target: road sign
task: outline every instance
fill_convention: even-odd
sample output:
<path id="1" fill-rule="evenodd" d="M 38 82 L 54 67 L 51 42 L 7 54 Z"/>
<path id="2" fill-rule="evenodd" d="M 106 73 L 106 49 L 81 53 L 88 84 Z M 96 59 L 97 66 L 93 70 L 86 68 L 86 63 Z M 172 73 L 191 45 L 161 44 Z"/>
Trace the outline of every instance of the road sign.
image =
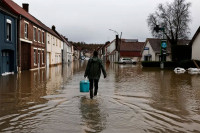
<path id="1" fill-rule="evenodd" d="M 167 43 L 166 40 L 162 40 L 161 42 L 161 46 L 162 48 L 166 48 L 167 47 Z"/>

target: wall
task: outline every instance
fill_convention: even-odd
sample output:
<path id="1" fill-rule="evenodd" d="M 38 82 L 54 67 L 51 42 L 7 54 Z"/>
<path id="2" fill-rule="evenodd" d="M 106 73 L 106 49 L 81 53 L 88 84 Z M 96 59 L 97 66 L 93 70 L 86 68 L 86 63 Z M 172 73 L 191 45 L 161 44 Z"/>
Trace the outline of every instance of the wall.
<path id="1" fill-rule="evenodd" d="M 112 43 L 111 41 L 111 43 L 107 48 L 107 53 L 112 53 L 116 48 L 116 44 L 114 40 Z"/>
<path id="2" fill-rule="evenodd" d="M 64 48 L 63 53 L 64 62 L 62 63 L 67 63 L 72 61 L 72 47 L 68 46 L 65 42 L 64 45 L 63 50 Z"/>
<path id="3" fill-rule="evenodd" d="M 61 40 L 49 33 L 47 33 L 47 52 L 51 54 L 50 55 L 49 59 L 52 59 L 49 61 L 49 65 L 51 66 L 59 64 L 63 63 L 62 62 L 62 57 L 61 53 L 63 52 L 61 52 L 63 45 L 61 41 Z"/>
<path id="4" fill-rule="evenodd" d="M 63 46 L 63 63 L 67 63 L 68 61 L 68 55 L 67 57 L 68 53 L 67 55 L 68 49 L 68 47 L 66 43 L 64 41 Z"/>
<path id="5" fill-rule="evenodd" d="M 24 18 L 23 17 L 20 21 L 21 29 L 20 28 L 21 35 L 21 39 L 20 37 L 21 43 L 21 47 L 22 45 L 21 52 L 21 57 L 18 58 L 21 58 L 21 70 L 29 70 L 27 69 L 33 70 L 38 68 L 45 67 L 46 63 L 46 59 L 45 61 L 46 55 L 46 32 L 40 27 L 27 20 Z M 25 37 L 25 24 L 28 24 L 28 38 Z M 34 49 L 36 49 L 36 64 L 34 64 Z M 34 39 L 34 31 L 33 31 L 35 27 L 36 31 L 36 39 Z M 30 53 L 23 51 L 23 47 L 30 52 Z M 40 53 L 40 64 L 38 64 L 39 60 L 38 57 L 39 57 L 38 53 Z M 44 51 L 43 58 L 43 64 L 42 62 L 42 51 Z M 38 39 L 38 37 L 38 31 L 40 31 L 40 34 Z M 42 38 L 42 33 L 44 37 Z M 29 45 L 29 46 L 25 46 L 25 45 Z M 29 60 L 28 62 L 27 64 L 27 60 Z M 28 47 L 28 49 L 26 48 Z M 27 56 L 29 57 L 26 57 Z M 26 66 L 23 66 L 24 65 Z"/>
<path id="6" fill-rule="evenodd" d="M 152 48 L 149 42 L 150 41 L 147 42 L 145 47 L 148 47 L 150 49 L 148 50 L 143 50 L 142 57 L 142 59 L 140 60 L 144 61 L 144 56 L 149 54 L 153 57 L 151 57 L 151 61 L 156 61 L 155 53 Z"/>
<path id="7" fill-rule="evenodd" d="M 17 54 L 16 48 L 17 44 L 16 36 L 17 32 L 17 29 L 16 24 L 17 26 L 17 22 L 16 18 L 15 18 L 0 10 L 0 74 L 2 74 L 3 70 L 3 66 L 2 66 L 4 62 L 3 63 L 3 58 L 6 59 L 1 55 L 3 55 L 2 53 L 3 51 L 9 53 L 9 60 L 7 62 L 9 66 L 10 67 L 6 67 L 9 69 L 8 72 L 17 72 L 17 58 L 16 60 Z M 7 41 L 6 36 L 6 27 L 7 19 L 11 21 L 11 41 Z"/>
<path id="8" fill-rule="evenodd" d="M 196 60 L 200 60 L 200 34 L 198 34 L 192 45 L 192 59 Z"/>

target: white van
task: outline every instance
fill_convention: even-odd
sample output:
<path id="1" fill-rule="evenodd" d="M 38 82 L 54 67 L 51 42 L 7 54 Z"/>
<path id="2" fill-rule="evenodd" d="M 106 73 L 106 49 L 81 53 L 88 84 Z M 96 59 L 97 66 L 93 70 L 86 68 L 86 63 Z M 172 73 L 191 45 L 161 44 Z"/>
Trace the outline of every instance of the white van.
<path id="1" fill-rule="evenodd" d="M 119 63 L 124 64 L 135 64 L 138 63 L 134 60 L 130 58 L 120 58 Z"/>

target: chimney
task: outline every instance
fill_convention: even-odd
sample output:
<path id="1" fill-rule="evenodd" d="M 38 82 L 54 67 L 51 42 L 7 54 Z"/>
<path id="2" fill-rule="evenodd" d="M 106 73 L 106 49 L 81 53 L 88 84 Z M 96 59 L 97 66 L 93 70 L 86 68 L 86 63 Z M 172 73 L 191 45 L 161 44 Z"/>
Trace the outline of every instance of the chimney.
<path id="1" fill-rule="evenodd" d="M 116 36 L 116 50 L 119 51 L 119 45 L 118 47 L 119 43 L 119 38 L 117 34 Z"/>
<path id="2" fill-rule="evenodd" d="M 54 32 L 56 28 L 53 24 L 52 29 Z"/>
<path id="3" fill-rule="evenodd" d="M 29 12 L 29 4 L 27 3 L 23 3 L 22 6 L 25 11 Z"/>

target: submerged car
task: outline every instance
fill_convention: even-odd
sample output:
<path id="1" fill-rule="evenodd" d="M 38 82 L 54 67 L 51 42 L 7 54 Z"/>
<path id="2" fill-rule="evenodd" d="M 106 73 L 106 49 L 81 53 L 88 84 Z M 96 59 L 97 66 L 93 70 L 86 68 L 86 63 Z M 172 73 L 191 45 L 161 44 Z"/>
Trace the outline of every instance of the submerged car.
<path id="1" fill-rule="evenodd" d="M 135 64 L 138 63 L 134 60 L 130 58 L 120 58 L 119 63 L 122 64 Z"/>

